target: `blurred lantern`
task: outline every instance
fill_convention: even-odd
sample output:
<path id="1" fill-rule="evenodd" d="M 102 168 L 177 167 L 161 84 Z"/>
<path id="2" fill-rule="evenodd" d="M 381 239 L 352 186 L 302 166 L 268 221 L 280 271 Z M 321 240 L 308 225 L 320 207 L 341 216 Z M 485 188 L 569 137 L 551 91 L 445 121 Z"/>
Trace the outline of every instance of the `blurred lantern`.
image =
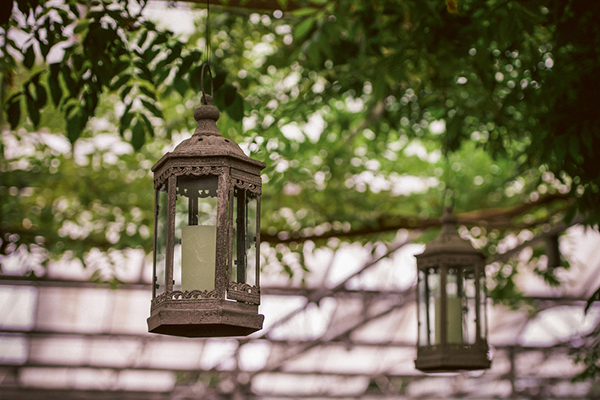
<path id="1" fill-rule="evenodd" d="M 261 173 L 266 164 L 246 156 L 236 142 L 221 136 L 216 125 L 220 113 L 212 104 L 212 76 L 208 67 L 211 84 L 211 96 L 204 94 L 204 65 L 202 69 L 202 104 L 193 113 L 198 124 L 193 136 L 179 144 L 173 151 L 166 154 L 153 166 L 155 194 L 154 261 L 154 282 L 150 316 L 147 321 L 150 332 L 189 337 L 238 336 L 247 335 L 262 328 L 264 316 L 257 313 L 260 300 L 259 273 L 259 248 Z"/>
<path id="2" fill-rule="evenodd" d="M 473 248 L 470 242 L 461 238 L 456 231 L 456 219 L 451 208 L 444 208 L 444 215 L 441 220 L 442 228 L 440 236 L 429 243 L 423 253 L 416 255 L 418 272 L 418 342 L 416 368 L 424 372 L 441 372 L 485 369 L 490 367 L 489 350 L 486 337 L 486 302 L 484 262 L 485 257 L 483 253 Z"/>

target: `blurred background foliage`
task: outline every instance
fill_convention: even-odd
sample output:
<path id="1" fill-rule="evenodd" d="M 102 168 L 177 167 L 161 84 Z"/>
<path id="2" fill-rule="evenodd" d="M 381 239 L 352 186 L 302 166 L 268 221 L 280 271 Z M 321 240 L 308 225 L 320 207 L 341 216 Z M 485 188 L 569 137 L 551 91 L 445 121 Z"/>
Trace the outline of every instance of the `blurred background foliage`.
<path id="1" fill-rule="evenodd" d="M 599 220 L 600 165 L 594 157 L 600 146 L 600 124 L 594 100 L 600 89 L 600 29 L 596 22 L 600 2 L 569 1 L 458 0 L 458 13 L 450 13 L 443 0 L 317 1 L 258 1 L 259 10 L 211 0 L 210 61 L 214 70 L 215 104 L 221 110 L 220 133 L 237 141 L 250 156 L 265 162 L 262 213 L 263 264 L 276 265 L 287 275 L 311 273 L 302 261 L 307 254 L 323 247 L 337 248 L 347 242 L 391 242 L 400 228 L 421 231 L 421 242 L 435 237 L 445 189 L 451 187 L 462 233 L 490 255 L 492 299 L 518 307 L 527 304 L 514 280 L 521 267 L 535 272 L 549 285 L 560 285 L 560 270 L 569 267 L 568 260 L 550 258 L 544 240 L 535 245 L 528 263 L 493 262 L 510 248 L 576 221 L 597 227 Z M 199 105 L 201 63 L 206 62 L 206 13 L 203 5 L 187 5 L 197 24 L 193 33 L 174 34 L 169 27 L 148 18 L 145 0 L 44 1 L 16 0 L 0 14 L 2 132 L 0 170 L 0 261 L 20 257 L 23 273 L 44 276 L 43 265 L 58 260 L 100 258 L 111 264 L 111 252 L 131 248 L 152 249 L 152 163 L 194 130 L 193 109 Z"/>

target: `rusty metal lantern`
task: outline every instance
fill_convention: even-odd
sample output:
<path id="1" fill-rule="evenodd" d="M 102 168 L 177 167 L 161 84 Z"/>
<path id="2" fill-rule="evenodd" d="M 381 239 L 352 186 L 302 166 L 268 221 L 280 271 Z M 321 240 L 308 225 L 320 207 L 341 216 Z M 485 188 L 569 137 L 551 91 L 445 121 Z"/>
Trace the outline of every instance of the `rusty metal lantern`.
<path id="1" fill-rule="evenodd" d="M 424 372 L 444 372 L 486 369 L 490 367 L 489 348 L 487 341 L 487 325 L 484 254 L 472 246 L 470 241 L 462 239 L 457 232 L 456 225 L 457 220 L 450 207 L 444 209 L 444 214 L 441 220 L 442 228 L 440 235 L 427 245 L 423 253 L 416 255 L 418 272 L 417 298 L 418 316 L 418 336 L 417 357 L 415 361 L 416 368 Z"/>
<path id="2" fill-rule="evenodd" d="M 262 328 L 264 317 L 257 312 L 260 301 L 259 270 L 261 171 L 266 165 L 245 155 L 237 143 L 220 135 L 216 125 L 219 115 L 218 109 L 212 105 L 212 76 L 208 70 L 211 81 L 211 96 L 204 94 L 204 66 L 202 72 L 202 104 L 193 112 L 197 125 L 193 136 L 180 143 L 173 151 L 166 154 L 153 166 L 155 195 L 154 258 L 154 282 L 150 316 L 147 320 L 149 332 L 178 336 L 199 337 L 244 336 Z"/>

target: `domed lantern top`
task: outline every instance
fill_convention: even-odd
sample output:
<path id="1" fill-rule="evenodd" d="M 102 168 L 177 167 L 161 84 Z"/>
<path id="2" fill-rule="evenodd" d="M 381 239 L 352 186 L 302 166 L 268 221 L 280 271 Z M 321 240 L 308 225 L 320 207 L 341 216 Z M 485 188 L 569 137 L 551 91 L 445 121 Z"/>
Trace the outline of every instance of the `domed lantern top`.
<path id="1" fill-rule="evenodd" d="M 155 201 L 154 282 L 151 314 L 147 321 L 150 332 L 189 337 L 234 336 L 247 335 L 262 328 L 264 316 L 258 314 L 260 299 L 259 270 L 261 171 L 266 164 L 246 156 L 237 143 L 220 135 L 216 123 L 220 113 L 212 104 L 212 96 L 203 94 L 202 103 L 193 114 L 198 123 L 193 136 L 180 143 L 173 151 L 166 154 L 151 168 L 154 173 Z"/>
<path id="2" fill-rule="evenodd" d="M 486 303 L 484 267 L 485 255 L 473 247 L 469 241 L 461 238 L 456 229 L 457 219 L 447 207 L 441 220 L 442 228 L 440 235 L 427 245 L 423 253 L 416 255 L 418 272 L 418 340 L 416 368 L 425 372 L 441 372 L 482 369 L 490 367 L 489 352 L 486 336 Z"/>

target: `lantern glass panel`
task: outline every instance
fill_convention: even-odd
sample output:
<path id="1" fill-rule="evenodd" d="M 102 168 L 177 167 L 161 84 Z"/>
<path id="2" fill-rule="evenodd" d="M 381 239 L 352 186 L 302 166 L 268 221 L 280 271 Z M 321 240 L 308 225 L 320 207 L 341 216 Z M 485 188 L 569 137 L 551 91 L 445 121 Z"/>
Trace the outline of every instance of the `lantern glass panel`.
<path id="1" fill-rule="evenodd" d="M 166 248 L 167 228 L 168 195 L 167 194 L 166 185 L 160 185 L 155 192 L 155 214 L 154 255 L 154 277 L 153 298 L 165 291 Z"/>
<path id="2" fill-rule="evenodd" d="M 425 279 L 426 283 L 425 290 L 427 317 L 427 343 L 430 345 L 436 344 L 440 342 L 440 327 L 438 323 L 440 302 L 440 270 L 437 268 L 427 268 L 425 275 Z"/>
<path id="3" fill-rule="evenodd" d="M 190 291 L 194 290 L 207 291 L 215 289 L 216 250 L 218 187 L 218 177 L 211 175 L 206 176 L 178 176 L 176 192 L 175 237 L 173 273 L 174 285 L 174 290 Z"/>
<path id="4" fill-rule="evenodd" d="M 425 270 L 419 269 L 418 274 L 418 300 L 417 304 L 418 320 L 418 330 L 419 328 L 418 336 L 419 346 L 426 346 L 430 344 L 428 340 L 428 314 L 427 303 L 426 288 L 426 277 L 427 271 Z"/>
<path id="5" fill-rule="evenodd" d="M 257 221 L 258 216 L 257 209 L 257 195 L 244 189 L 239 188 L 235 188 L 233 202 L 234 217 L 233 224 L 233 249 L 232 281 L 238 283 L 243 283 L 255 286 L 257 283 L 256 277 L 257 271 L 257 251 L 256 247 L 257 229 L 258 226 Z"/>
<path id="6" fill-rule="evenodd" d="M 479 277 L 480 306 L 480 314 L 479 312 L 480 318 L 479 317 L 480 324 L 480 331 L 481 339 L 487 339 L 487 293 L 485 281 L 485 274 L 482 273 Z"/>
<path id="7" fill-rule="evenodd" d="M 460 269 L 456 268 L 448 268 L 446 276 L 446 343 L 452 343 L 457 344 L 462 342 L 463 336 L 462 303 L 464 291 L 463 284 L 461 277 Z M 441 315 L 443 311 L 440 297 L 436 301 L 436 333 L 436 343 L 442 342 L 441 335 L 441 326 L 442 320 Z"/>
<path id="8" fill-rule="evenodd" d="M 463 336 L 463 343 L 468 344 L 474 344 L 476 341 L 477 311 L 476 294 L 475 267 L 467 267 L 462 270 L 462 284 L 463 288 L 462 299 L 462 314 Z"/>

